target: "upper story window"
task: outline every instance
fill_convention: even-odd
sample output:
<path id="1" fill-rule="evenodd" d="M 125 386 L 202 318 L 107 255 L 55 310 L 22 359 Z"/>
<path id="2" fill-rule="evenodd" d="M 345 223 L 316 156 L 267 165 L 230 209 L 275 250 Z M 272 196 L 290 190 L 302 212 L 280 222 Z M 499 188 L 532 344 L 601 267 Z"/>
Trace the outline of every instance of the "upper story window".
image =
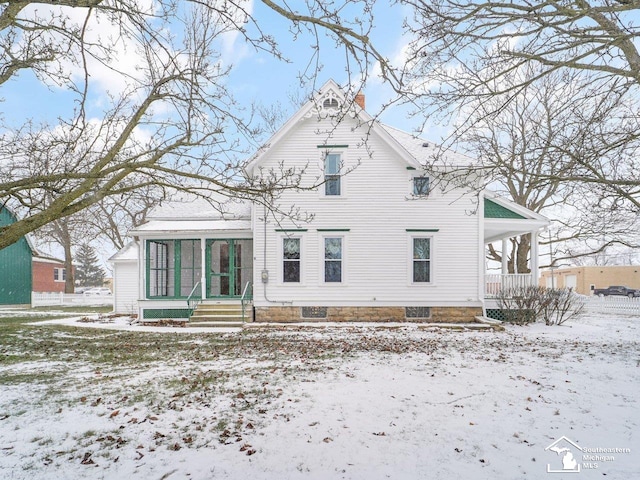
<path id="1" fill-rule="evenodd" d="M 414 196 L 428 196 L 430 187 L 430 181 L 429 177 L 423 176 L 417 176 L 413 178 L 413 188 L 412 192 Z"/>
<path id="2" fill-rule="evenodd" d="M 324 109 L 337 109 L 339 108 L 339 104 L 336 98 L 327 98 L 323 101 L 322 105 Z"/>
<path id="3" fill-rule="evenodd" d="M 329 153 L 325 155 L 324 168 L 325 196 L 341 196 L 341 180 L 340 173 L 342 160 L 341 159 L 341 154 L 337 153 Z"/>
<path id="4" fill-rule="evenodd" d="M 283 282 L 288 283 L 299 283 L 301 276 L 301 238 L 292 237 L 290 238 L 283 238 Z"/>

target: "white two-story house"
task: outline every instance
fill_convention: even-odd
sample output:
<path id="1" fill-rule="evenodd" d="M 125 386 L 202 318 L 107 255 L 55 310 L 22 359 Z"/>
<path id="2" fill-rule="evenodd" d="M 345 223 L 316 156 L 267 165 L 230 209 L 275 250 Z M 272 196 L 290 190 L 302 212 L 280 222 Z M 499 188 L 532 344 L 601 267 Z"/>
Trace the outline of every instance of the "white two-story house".
<path id="1" fill-rule="evenodd" d="M 263 322 L 324 321 L 406 321 L 465 322 L 486 314 L 485 244 L 529 232 L 532 236 L 531 271 L 517 281 L 534 284 L 537 280 L 537 232 L 548 224 L 546 219 L 522 207 L 473 189 L 455 188 L 431 166 L 436 149 L 433 144 L 375 121 L 366 113 L 363 96 L 348 100 L 337 84 L 330 80 L 249 161 L 245 173 L 252 178 L 286 170 L 302 171 L 300 189 L 284 190 L 270 208 L 248 202 L 228 202 L 221 214 L 201 199 L 166 203 L 149 216 L 148 222 L 131 232 L 136 242 L 114 257 L 116 312 L 138 314 L 141 319 L 180 318 L 212 318 L 192 313 L 194 305 L 228 307 L 230 313 L 234 304 L 245 305 L 245 320 Z M 449 166 L 469 164 L 470 158 L 450 152 L 444 159 Z M 506 273 L 491 277 L 492 286 L 509 281 Z M 281 216 L 278 212 L 300 211 L 301 217 Z"/>

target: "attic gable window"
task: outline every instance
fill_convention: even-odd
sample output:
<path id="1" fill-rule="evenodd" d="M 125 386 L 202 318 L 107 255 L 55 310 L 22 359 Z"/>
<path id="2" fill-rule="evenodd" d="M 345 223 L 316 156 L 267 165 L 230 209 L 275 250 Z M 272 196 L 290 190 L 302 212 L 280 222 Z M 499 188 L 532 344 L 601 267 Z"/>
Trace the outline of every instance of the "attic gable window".
<path id="1" fill-rule="evenodd" d="M 342 100 L 334 91 L 330 91 L 318 99 L 317 108 L 319 113 L 321 117 L 327 116 L 332 117 L 338 115 L 341 111 L 342 104 Z"/>
<path id="2" fill-rule="evenodd" d="M 323 101 L 323 105 L 322 105 L 324 109 L 337 109 L 339 108 L 339 104 L 336 98 L 328 98 Z"/>

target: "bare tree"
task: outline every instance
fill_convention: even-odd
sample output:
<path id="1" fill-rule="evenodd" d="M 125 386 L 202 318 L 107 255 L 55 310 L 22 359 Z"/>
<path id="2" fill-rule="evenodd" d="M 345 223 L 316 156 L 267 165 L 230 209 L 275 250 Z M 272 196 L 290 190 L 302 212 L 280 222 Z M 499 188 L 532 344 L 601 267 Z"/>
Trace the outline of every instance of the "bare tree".
<path id="1" fill-rule="evenodd" d="M 598 102 L 597 98 L 584 96 L 581 75 L 571 72 L 555 72 L 539 78 L 539 69 L 523 67 L 504 81 L 503 88 L 513 84 L 525 85 L 517 93 L 509 94 L 510 100 L 505 103 L 504 96 L 497 91 L 493 97 L 470 103 L 469 114 L 460 121 L 467 124 L 460 129 L 460 140 L 480 159 L 479 166 L 492 190 L 499 192 L 518 204 L 556 220 L 547 242 L 555 248 L 551 260 L 556 263 L 575 257 L 589 256 L 615 245 L 629 245 L 633 240 L 629 226 L 635 224 L 633 212 L 620 209 L 614 216 L 611 206 L 598 194 L 578 182 L 564 180 L 579 175 L 583 169 L 580 146 L 594 132 L 609 128 L 613 114 L 585 117 L 584 112 L 591 111 Z M 502 262 L 502 255 L 507 255 L 509 272 L 527 273 L 530 250 L 529 234 L 511 239 L 510 251 L 502 252 L 489 245 L 488 259 Z M 469 176 L 466 168 L 456 172 L 462 180 Z"/>
<path id="2" fill-rule="evenodd" d="M 534 82 L 551 75 L 568 75 L 573 83 L 567 85 L 581 92 L 583 99 L 593 99 L 588 108 L 580 111 L 573 109 L 572 127 L 586 122 L 592 129 L 581 128 L 582 135 L 573 135 L 574 143 L 564 151 L 560 171 L 540 173 L 541 180 L 575 182 L 587 186 L 601 201 L 622 202 L 636 212 L 640 211 L 640 175 L 635 165 L 639 146 L 638 99 L 640 84 L 640 55 L 636 46 L 640 28 L 633 18 L 640 7 L 640 2 L 608 0 L 564 2 L 500 1 L 464 2 L 456 0 L 437 0 L 429 2 L 407 0 L 402 2 L 413 7 L 414 18 L 407 22 L 407 29 L 413 36 L 407 58 L 406 91 L 430 118 L 449 118 L 455 111 L 463 115 L 479 102 L 487 106 L 485 113 L 499 112 L 513 102 Z M 474 121 L 462 121 L 450 139 L 454 144 Z M 527 66 L 536 71 L 534 76 L 521 76 L 517 73 Z"/>
<path id="3" fill-rule="evenodd" d="M 23 219 L 0 229 L 0 248 L 4 248 L 26 234 L 54 220 L 72 215 L 111 196 L 124 197 L 139 188 L 177 188 L 251 198 L 269 204 L 283 189 L 299 187 L 299 171 L 274 172 L 256 183 L 243 179 L 242 160 L 257 134 L 224 85 L 230 69 L 221 60 L 222 44 L 231 37 L 239 35 L 249 45 L 286 60 L 276 39 L 253 11 L 251 2 L 206 1 L 185 3 L 163 0 L 147 5 L 137 1 L 68 0 L 25 0 L 0 4 L 0 87 L 26 68 L 48 85 L 55 85 L 74 95 L 75 107 L 71 115 L 60 115 L 59 123 L 43 124 L 30 121 L 0 125 L 0 202 L 7 203 L 20 213 Z M 357 82 L 365 82 L 370 63 L 377 62 L 386 75 L 393 76 L 385 58 L 372 47 L 369 37 L 372 25 L 372 0 L 331 3 L 309 0 L 294 10 L 287 3 L 265 0 L 260 3 L 289 22 L 291 36 L 311 34 L 316 40 L 309 65 L 300 76 L 312 80 L 320 67 L 319 55 L 323 32 L 344 49 L 347 68 Z M 111 93 L 109 105 L 99 116 L 88 114 L 92 92 L 104 70 L 119 75 L 119 85 Z M 351 2 L 363 8 L 348 19 L 345 8 Z M 132 69 L 123 64 L 128 56 L 135 57 L 137 65 Z M 107 25 L 111 30 L 100 35 L 100 27 Z M 135 183 L 125 180 L 135 175 Z"/>

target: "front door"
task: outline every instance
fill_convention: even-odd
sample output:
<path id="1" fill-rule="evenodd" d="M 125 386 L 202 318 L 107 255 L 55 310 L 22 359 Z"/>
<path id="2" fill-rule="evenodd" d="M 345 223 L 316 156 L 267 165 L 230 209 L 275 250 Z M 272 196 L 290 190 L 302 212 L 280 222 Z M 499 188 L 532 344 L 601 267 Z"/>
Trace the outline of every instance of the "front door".
<path id="1" fill-rule="evenodd" d="M 207 287 L 207 298 L 241 297 L 247 282 L 251 282 L 253 262 L 252 240 L 246 239 L 217 239 L 208 241 L 207 248 L 207 262 L 208 266 Z"/>

